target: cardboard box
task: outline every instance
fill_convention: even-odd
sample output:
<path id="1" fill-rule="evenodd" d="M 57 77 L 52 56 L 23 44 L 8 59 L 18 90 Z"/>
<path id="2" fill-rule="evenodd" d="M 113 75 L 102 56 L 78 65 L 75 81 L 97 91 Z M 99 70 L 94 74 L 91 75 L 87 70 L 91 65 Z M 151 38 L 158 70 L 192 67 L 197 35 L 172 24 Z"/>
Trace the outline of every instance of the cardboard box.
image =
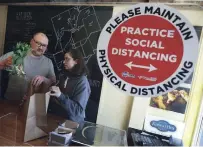
<path id="1" fill-rule="evenodd" d="M 49 142 L 56 143 L 64 145 L 68 144 L 71 140 L 72 136 L 72 133 L 63 134 L 59 134 L 55 132 L 50 132 L 49 138 L 50 136 Z"/>

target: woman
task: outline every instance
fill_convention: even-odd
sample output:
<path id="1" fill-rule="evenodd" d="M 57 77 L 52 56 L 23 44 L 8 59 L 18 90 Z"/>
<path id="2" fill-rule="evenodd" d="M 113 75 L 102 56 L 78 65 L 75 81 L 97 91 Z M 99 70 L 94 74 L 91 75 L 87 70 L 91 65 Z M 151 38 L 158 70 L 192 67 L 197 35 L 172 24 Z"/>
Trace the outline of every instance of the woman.
<path id="1" fill-rule="evenodd" d="M 80 123 L 82 121 L 84 121 L 85 115 L 85 111 L 88 100 L 91 92 L 89 84 L 87 77 L 87 69 L 85 65 L 83 57 L 79 50 L 71 50 L 65 54 L 64 66 L 65 70 L 65 75 L 61 78 L 59 83 L 59 87 L 55 86 L 52 86 L 51 89 L 50 95 L 55 97 L 56 98 L 55 105 L 61 106 L 59 108 L 55 107 L 56 111 L 61 114 L 66 116 L 67 119 L 70 120 Z"/>

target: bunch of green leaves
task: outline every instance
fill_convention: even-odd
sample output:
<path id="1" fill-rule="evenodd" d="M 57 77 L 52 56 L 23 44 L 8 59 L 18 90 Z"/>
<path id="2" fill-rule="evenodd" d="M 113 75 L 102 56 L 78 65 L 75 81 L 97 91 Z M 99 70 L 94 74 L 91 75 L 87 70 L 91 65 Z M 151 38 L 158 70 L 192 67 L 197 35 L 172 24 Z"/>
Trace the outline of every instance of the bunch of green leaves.
<path id="1" fill-rule="evenodd" d="M 12 62 L 14 66 L 18 65 L 22 65 L 23 63 L 24 58 L 27 54 L 30 49 L 31 48 L 29 44 L 22 42 L 18 42 L 14 48 L 13 51 Z"/>
<path id="2" fill-rule="evenodd" d="M 25 74 L 23 70 L 23 61 L 25 57 L 30 49 L 31 48 L 29 44 L 21 42 L 18 42 L 14 48 L 13 50 L 12 61 L 12 66 L 8 69 L 6 70 L 12 75 L 24 76 Z"/>

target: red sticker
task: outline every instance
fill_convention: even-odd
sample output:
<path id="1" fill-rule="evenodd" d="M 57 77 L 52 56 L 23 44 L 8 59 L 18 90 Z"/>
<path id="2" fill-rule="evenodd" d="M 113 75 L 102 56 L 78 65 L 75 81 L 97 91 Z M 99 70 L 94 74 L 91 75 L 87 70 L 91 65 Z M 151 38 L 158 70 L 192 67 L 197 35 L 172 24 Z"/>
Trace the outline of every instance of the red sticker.
<path id="1" fill-rule="evenodd" d="M 179 66 L 182 59 L 183 53 L 183 42 L 181 37 L 177 29 L 169 22 L 164 19 L 157 16 L 146 15 L 144 16 L 140 16 L 134 17 L 123 23 L 114 31 L 109 42 L 108 49 L 108 56 L 109 62 L 114 72 L 123 80 L 134 85 L 138 85 L 145 86 L 153 85 L 162 82 L 168 78 L 176 71 Z"/>

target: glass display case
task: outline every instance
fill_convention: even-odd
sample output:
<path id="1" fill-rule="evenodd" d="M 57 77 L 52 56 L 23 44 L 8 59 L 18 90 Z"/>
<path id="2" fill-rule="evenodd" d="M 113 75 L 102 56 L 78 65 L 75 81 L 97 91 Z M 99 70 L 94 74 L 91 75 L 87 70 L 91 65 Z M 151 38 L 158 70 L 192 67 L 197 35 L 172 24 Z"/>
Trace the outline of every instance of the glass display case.
<path id="1" fill-rule="evenodd" d="M 77 143 L 78 145 L 97 146 L 127 146 L 126 130 L 120 130 L 105 126 L 89 122 L 85 121 L 84 123 L 81 123 L 76 131 L 75 135 L 73 137 L 72 141 L 73 143 Z"/>

